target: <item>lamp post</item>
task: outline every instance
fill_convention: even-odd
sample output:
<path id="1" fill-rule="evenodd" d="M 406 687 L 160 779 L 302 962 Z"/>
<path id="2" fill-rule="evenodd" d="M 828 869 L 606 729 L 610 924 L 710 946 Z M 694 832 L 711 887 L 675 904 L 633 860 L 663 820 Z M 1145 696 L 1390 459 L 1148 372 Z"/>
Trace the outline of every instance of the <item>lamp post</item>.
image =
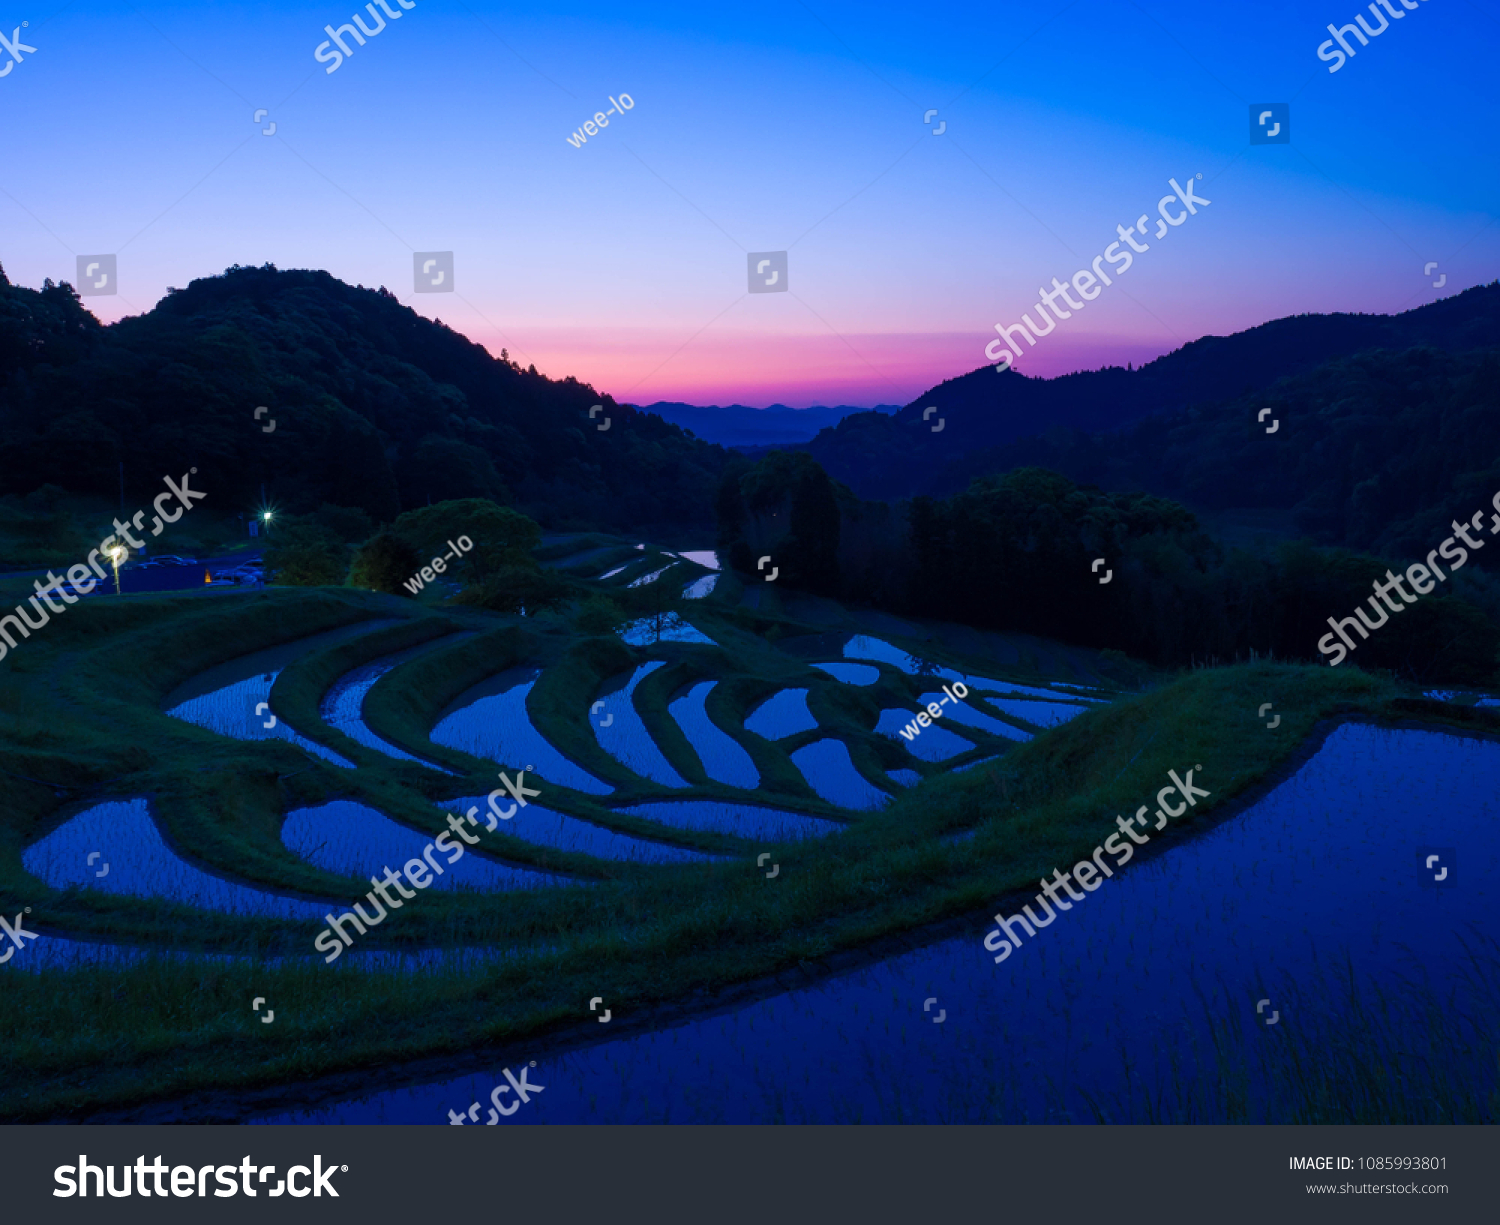
<path id="1" fill-rule="evenodd" d="M 128 550 L 120 544 L 116 544 L 109 551 L 109 556 L 113 567 L 115 586 L 117 595 L 121 594 L 119 575 L 119 565 L 128 555 Z"/>

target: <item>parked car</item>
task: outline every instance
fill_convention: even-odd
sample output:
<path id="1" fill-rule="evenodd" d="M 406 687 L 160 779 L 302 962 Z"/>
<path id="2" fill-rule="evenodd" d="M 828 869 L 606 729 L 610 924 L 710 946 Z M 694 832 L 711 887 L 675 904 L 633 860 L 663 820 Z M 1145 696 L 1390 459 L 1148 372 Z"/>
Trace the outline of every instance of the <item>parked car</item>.
<path id="1" fill-rule="evenodd" d="M 263 581 L 263 570 L 257 561 L 256 563 L 244 563 L 238 566 L 221 568 L 212 572 L 213 581 L 227 581 L 245 585 L 261 585 Z"/>
<path id="2" fill-rule="evenodd" d="M 96 580 L 94 585 L 87 591 L 82 590 L 70 582 L 64 581 L 55 589 L 59 592 L 70 597 L 79 598 L 105 590 L 105 585 L 112 580 Z"/>

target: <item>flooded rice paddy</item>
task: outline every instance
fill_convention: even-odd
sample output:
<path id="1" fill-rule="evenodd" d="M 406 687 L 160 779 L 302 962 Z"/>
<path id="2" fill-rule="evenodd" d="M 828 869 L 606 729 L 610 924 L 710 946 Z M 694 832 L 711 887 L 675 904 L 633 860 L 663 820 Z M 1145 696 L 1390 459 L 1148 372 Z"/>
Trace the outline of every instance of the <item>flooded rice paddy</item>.
<path id="1" fill-rule="evenodd" d="M 550 1055 L 543 1041 L 519 1057 L 536 1059 L 532 1080 L 547 1087 L 514 1123 L 756 1122 L 1139 1122 L 1180 1115 L 1207 1122 L 1226 1119 L 1220 1059 L 1248 1069 L 1240 1094 L 1274 1112 L 1297 1086 L 1269 1073 L 1299 1041 L 1338 1037 L 1346 1021 L 1339 974 L 1350 973 L 1363 1000 L 1383 1000 L 1396 1047 L 1428 1051 L 1427 1014 L 1409 1002 L 1433 995 L 1456 1027 L 1478 1002 L 1465 986 L 1468 958 L 1500 925 L 1500 744 L 1433 733 L 1345 724 L 1297 772 L 1232 819 L 1121 872 L 996 964 L 981 942 L 993 921 L 978 914 L 971 932 L 724 1011 Z M 261 1121 L 447 1123 L 447 1111 L 484 1099 L 500 1072 L 494 1068 Z M 1454 857 L 1454 885 L 1436 884 L 1424 863 L 1430 846 Z M 1200 783 L 1219 782 L 1207 762 Z M 1100 813 L 1101 839 L 1113 823 Z"/>

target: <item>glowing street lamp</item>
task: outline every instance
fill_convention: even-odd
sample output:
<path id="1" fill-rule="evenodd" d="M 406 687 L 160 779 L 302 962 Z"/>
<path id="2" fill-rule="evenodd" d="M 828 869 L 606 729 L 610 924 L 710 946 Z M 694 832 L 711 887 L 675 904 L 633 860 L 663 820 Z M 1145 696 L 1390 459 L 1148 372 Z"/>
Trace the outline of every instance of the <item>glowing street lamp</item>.
<path id="1" fill-rule="evenodd" d="M 128 556 L 128 551 L 124 546 L 117 543 L 108 550 L 108 555 L 113 565 L 114 579 L 117 594 L 121 594 L 119 579 L 119 566 Z"/>

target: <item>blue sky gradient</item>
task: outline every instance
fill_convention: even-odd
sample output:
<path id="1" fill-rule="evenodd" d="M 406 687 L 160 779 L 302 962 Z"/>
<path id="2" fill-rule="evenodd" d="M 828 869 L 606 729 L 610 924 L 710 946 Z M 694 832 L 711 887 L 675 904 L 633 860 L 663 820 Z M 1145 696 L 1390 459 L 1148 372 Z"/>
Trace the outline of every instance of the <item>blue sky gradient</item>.
<path id="1" fill-rule="evenodd" d="M 1399 311 L 1500 276 L 1494 72 L 1500 17 L 1465 0 L 1424 0 L 1334 74 L 1315 54 L 1329 24 L 1353 21 L 1353 3 L 985 3 L 919 7 L 825 2 L 694 5 L 415 3 L 330 74 L 313 50 L 353 14 L 352 0 L 267 5 L 78 3 L 0 13 L 0 30 L 37 48 L 0 81 L 9 155 L 0 164 L 0 259 L 13 282 L 75 281 L 76 254 L 118 253 L 121 294 L 86 301 L 105 321 L 149 309 L 167 290 L 236 263 L 323 268 L 352 283 L 388 286 L 413 307 L 558 378 L 570 373 L 627 402 L 904 403 L 935 382 L 981 365 L 995 325 L 1034 309 L 1038 286 L 1073 275 L 1178 182 L 1198 173 L 1210 206 L 1169 234 L 1108 291 L 1016 362 L 1022 373 L 1044 375 L 1155 356 L 1193 339 L 1304 311 Z M 746 294 L 746 252 L 789 250 L 789 293 Z M 413 294 L 412 252 L 454 250 L 456 293 Z M 1249 103 L 1290 101 L 1292 144 L 1249 146 Z M 624 91 L 636 105 L 575 149 L 565 138 Z"/>

